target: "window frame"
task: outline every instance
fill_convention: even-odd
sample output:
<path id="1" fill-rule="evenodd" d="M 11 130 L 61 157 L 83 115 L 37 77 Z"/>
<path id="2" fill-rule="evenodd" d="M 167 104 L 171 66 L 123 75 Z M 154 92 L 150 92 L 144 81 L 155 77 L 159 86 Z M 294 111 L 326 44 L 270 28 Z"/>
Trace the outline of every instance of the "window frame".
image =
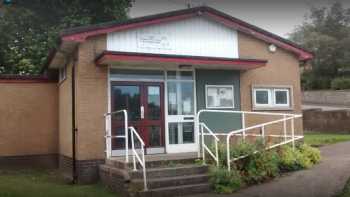
<path id="1" fill-rule="evenodd" d="M 61 83 L 67 79 L 67 66 L 66 65 L 61 68 L 59 68 L 59 83 Z"/>
<path id="2" fill-rule="evenodd" d="M 210 85 L 206 84 L 205 87 L 205 105 L 206 109 L 234 109 L 235 107 L 235 98 L 234 85 Z M 208 97 L 207 92 L 208 94 L 208 88 L 228 88 L 232 89 L 232 106 L 226 106 L 214 107 L 208 106 Z"/>
<path id="3" fill-rule="evenodd" d="M 290 89 L 286 88 L 274 88 L 273 91 L 273 105 L 277 107 L 290 107 Z M 277 104 L 276 101 L 276 93 L 277 91 L 282 92 L 286 92 L 287 96 L 287 103 L 285 104 Z"/>
<path id="4" fill-rule="evenodd" d="M 271 89 L 267 88 L 253 88 L 254 102 L 254 106 L 257 107 L 270 107 L 272 104 L 272 94 Z M 266 104 L 258 104 L 256 98 L 257 100 L 256 96 L 256 92 L 258 91 L 267 91 L 268 95 L 268 103 Z"/>
<path id="5" fill-rule="evenodd" d="M 293 110 L 294 106 L 293 101 L 293 87 L 291 86 L 282 86 L 276 85 L 278 86 L 264 85 L 260 85 L 258 86 L 252 86 L 252 109 L 255 110 Z M 268 95 L 269 102 L 268 100 L 268 104 L 258 104 L 256 101 L 256 92 L 259 90 L 263 90 L 268 91 L 269 97 Z M 277 104 L 276 101 L 276 92 L 279 92 L 277 91 L 282 91 L 287 92 L 287 104 Z"/>

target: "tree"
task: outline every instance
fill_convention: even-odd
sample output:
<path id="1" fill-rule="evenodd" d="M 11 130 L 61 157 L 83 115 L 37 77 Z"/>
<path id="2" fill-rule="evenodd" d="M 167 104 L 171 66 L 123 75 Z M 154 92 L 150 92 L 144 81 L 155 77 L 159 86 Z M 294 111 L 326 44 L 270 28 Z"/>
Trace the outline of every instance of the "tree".
<path id="1" fill-rule="evenodd" d="M 57 40 L 59 32 L 63 29 L 79 26 L 105 22 L 110 21 L 119 21 L 127 19 L 128 10 L 131 6 L 131 0 L 101 0 L 97 1 L 85 0 L 57 0 L 53 1 L 43 0 L 17 0 L 11 5 L 3 5 L 0 15 L 0 74 L 19 74 L 23 75 L 30 74 L 38 74 L 42 66 L 46 61 L 49 49 L 57 47 Z"/>
<path id="2" fill-rule="evenodd" d="M 350 9 L 345 9 L 340 2 L 335 2 L 327 7 L 311 8 L 310 13 L 302 25 L 296 28 L 290 35 L 290 39 L 298 43 L 315 54 L 315 57 L 312 62 L 313 67 L 312 71 L 304 73 L 303 77 L 304 87 L 313 89 L 328 88 L 330 87 L 331 80 L 342 74 L 338 71 L 345 68 L 350 68 Z"/>

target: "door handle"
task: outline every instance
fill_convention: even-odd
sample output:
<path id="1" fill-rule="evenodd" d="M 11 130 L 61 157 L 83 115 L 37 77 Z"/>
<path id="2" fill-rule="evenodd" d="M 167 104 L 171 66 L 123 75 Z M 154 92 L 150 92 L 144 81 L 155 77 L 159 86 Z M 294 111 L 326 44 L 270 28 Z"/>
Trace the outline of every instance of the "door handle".
<path id="1" fill-rule="evenodd" d="M 141 114 L 140 113 L 141 119 L 144 119 L 144 106 L 141 106 L 140 108 L 140 112 Z"/>

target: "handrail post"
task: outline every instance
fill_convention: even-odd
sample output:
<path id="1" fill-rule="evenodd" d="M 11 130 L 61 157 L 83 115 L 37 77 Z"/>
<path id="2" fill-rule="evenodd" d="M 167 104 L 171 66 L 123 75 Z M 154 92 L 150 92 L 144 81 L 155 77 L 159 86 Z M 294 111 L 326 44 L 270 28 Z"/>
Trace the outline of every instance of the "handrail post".
<path id="1" fill-rule="evenodd" d="M 242 131 L 243 138 L 244 143 L 245 141 L 246 136 L 245 129 L 246 128 L 245 121 L 245 112 L 242 112 L 242 125 L 243 133 Z"/>
<path id="2" fill-rule="evenodd" d="M 264 124 L 261 128 L 261 132 L 263 140 L 264 145 L 265 143 L 265 127 Z"/>
<path id="3" fill-rule="evenodd" d="M 202 154 L 203 164 L 205 165 L 206 164 L 205 157 L 204 141 L 204 135 L 203 128 L 203 124 L 200 124 L 201 138 L 201 143 L 202 141 L 201 145 L 202 144 L 201 148 L 202 146 Z"/>
<path id="4" fill-rule="evenodd" d="M 128 136 L 128 114 L 126 110 L 123 110 L 124 116 L 124 122 L 125 138 L 125 155 L 126 163 L 129 163 L 129 152 L 128 147 L 129 149 L 128 145 L 129 147 Z"/>
<path id="5" fill-rule="evenodd" d="M 294 127 L 294 116 L 291 120 L 291 125 L 292 139 L 292 143 L 293 151 L 295 149 L 295 145 L 294 132 L 295 134 Z"/>
<path id="6" fill-rule="evenodd" d="M 145 171 L 146 167 L 145 157 L 144 150 L 144 145 L 140 146 L 142 147 L 142 157 L 143 165 L 142 163 L 143 167 L 143 171 L 144 185 L 144 190 L 146 191 L 148 190 L 147 185 L 146 170 Z"/>
<path id="7" fill-rule="evenodd" d="M 195 130 L 197 133 L 198 134 L 194 136 L 198 139 L 198 147 L 197 156 L 199 159 L 201 155 L 200 150 L 201 152 L 201 144 L 200 139 L 201 141 L 200 137 L 201 138 L 200 128 L 198 127 L 200 127 L 199 118 L 201 111 L 202 110 L 198 111 L 196 115 L 195 116 Z"/>
<path id="8" fill-rule="evenodd" d="M 132 146 L 133 158 L 133 165 L 134 171 L 138 170 L 136 168 L 136 157 L 135 153 L 136 155 L 135 151 L 136 153 L 134 142 L 134 131 L 131 131 L 131 142 Z"/>
<path id="9" fill-rule="evenodd" d="M 219 167 L 219 160 L 218 147 L 218 141 L 215 139 L 214 138 L 215 142 L 216 156 L 217 167 Z"/>
<path id="10" fill-rule="evenodd" d="M 106 157 L 108 160 L 111 156 L 111 134 L 109 126 L 109 121 L 110 123 L 109 118 L 110 116 L 106 114 L 105 117 L 105 130 L 106 134 L 105 132 L 106 138 L 105 136 L 106 140 L 105 138 L 106 142 Z"/>
<path id="11" fill-rule="evenodd" d="M 284 120 L 283 123 L 284 137 L 284 141 L 287 141 L 287 124 L 285 123 L 287 123 L 286 119 L 286 115 L 283 116 Z"/>
<path id="12" fill-rule="evenodd" d="M 227 147 L 227 151 L 226 149 L 227 155 L 227 163 L 228 171 L 232 170 L 231 169 L 230 153 L 230 143 L 229 142 L 230 138 L 230 134 L 229 134 L 226 139 Z"/>

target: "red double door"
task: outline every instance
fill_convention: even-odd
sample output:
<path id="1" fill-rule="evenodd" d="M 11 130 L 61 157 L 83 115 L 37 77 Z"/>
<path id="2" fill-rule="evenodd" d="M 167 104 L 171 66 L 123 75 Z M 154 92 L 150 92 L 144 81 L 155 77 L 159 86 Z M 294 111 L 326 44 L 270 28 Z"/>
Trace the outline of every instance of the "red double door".
<path id="1" fill-rule="evenodd" d="M 133 126 L 139 134 L 145 143 L 147 152 L 149 152 L 150 148 L 160 148 L 164 147 L 164 92 L 163 83 L 151 82 L 112 82 L 111 87 L 111 102 L 112 112 L 114 111 L 126 109 L 128 113 L 128 122 L 129 126 Z M 120 136 L 112 140 L 112 150 L 120 150 L 125 149 L 125 138 L 121 137 L 124 135 L 124 123 L 122 115 L 112 116 L 112 135 L 116 136 Z M 129 147 L 131 147 L 131 143 L 129 143 Z M 129 138 L 130 140 L 130 133 Z"/>

